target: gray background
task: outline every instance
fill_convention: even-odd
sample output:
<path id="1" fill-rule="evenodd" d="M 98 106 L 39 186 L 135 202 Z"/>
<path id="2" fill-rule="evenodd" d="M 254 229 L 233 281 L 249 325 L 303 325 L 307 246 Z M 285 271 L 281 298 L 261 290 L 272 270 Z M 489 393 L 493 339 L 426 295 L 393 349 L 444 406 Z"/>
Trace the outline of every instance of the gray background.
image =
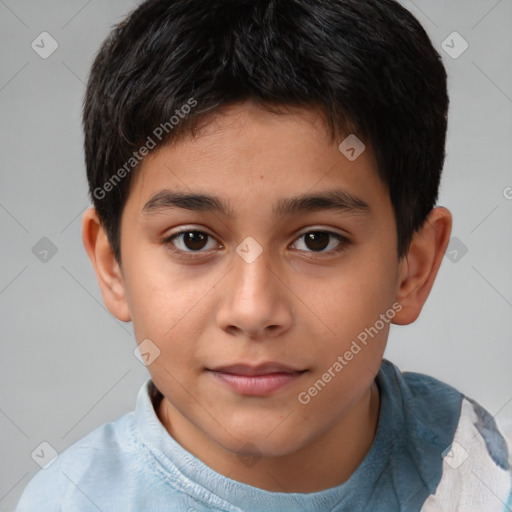
<path id="1" fill-rule="evenodd" d="M 43 440 L 60 452 L 100 425 L 133 409 L 138 389 L 150 375 L 132 353 L 135 343 L 131 324 L 120 323 L 105 309 L 93 270 L 81 242 L 81 214 L 89 204 L 83 160 L 80 116 L 86 78 L 95 53 L 111 27 L 136 5 L 136 1 L 62 0 L 58 1 L 0 0 L 0 102 L 1 106 L 0 207 L 0 312 L 2 353 L 0 379 L 0 511 L 12 510 L 24 487 L 39 468 L 30 455 Z M 419 320 L 411 326 L 392 328 L 386 356 L 405 370 L 427 373 L 453 385 L 485 406 L 508 433 L 512 433 L 512 225 L 512 72 L 512 0 L 417 0 L 403 2 L 421 21 L 442 55 L 449 74 L 451 103 L 447 156 L 439 203 L 450 208 L 454 217 L 453 235 L 459 239 L 451 260 L 445 256 L 437 281 Z M 53 54 L 44 60 L 30 46 L 43 30 L 49 32 L 59 45 Z M 442 48 L 442 42 L 455 30 L 470 44 L 459 58 L 451 58 Z M 42 237 L 47 237 L 58 250 L 41 261 L 32 250 Z M 447 43 L 460 50 L 460 40 Z"/>

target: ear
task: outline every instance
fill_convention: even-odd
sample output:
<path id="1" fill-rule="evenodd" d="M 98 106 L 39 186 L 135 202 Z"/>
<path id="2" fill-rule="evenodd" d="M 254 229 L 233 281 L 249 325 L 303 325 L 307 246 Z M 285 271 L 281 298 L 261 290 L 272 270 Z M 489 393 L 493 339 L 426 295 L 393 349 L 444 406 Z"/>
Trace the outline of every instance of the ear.
<path id="1" fill-rule="evenodd" d="M 82 239 L 84 247 L 89 257 L 94 268 L 106 307 L 115 317 L 124 322 L 130 321 L 131 317 L 126 299 L 126 292 L 123 274 L 109 243 L 100 220 L 93 206 L 85 211 L 82 218 Z"/>
<path id="2" fill-rule="evenodd" d="M 414 234 L 406 256 L 400 261 L 398 272 L 399 276 L 396 300 L 402 305 L 402 309 L 394 316 L 393 323 L 400 325 L 408 325 L 417 319 L 430 292 L 442 261 L 450 238 L 452 223 L 451 213 L 445 207 L 435 207 L 430 213 L 421 229 Z"/>

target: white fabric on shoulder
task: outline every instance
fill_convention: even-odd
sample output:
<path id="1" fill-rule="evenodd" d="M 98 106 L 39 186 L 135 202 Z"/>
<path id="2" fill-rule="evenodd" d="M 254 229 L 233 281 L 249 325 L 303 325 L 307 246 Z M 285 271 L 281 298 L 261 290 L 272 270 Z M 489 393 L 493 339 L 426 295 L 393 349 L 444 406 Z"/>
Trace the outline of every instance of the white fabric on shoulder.
<path id="1" fill-rule="evenodd" d="M 495 428 L 494 420 L 490 429 L 486 425 L 482 425 L 482 419 L 471 400 L 463 399 L 460 418 L 452 445 L 445 450 L 443 458 L 443 474 L 435 493 L 426 500 L 420 512 L 502 512 L 512 510 L 508 508 L 511 493 L 512 477 L 507 455 L 503 449 L 503 438 Z M 510 452 L 510 443 L 507 450 Z"/>

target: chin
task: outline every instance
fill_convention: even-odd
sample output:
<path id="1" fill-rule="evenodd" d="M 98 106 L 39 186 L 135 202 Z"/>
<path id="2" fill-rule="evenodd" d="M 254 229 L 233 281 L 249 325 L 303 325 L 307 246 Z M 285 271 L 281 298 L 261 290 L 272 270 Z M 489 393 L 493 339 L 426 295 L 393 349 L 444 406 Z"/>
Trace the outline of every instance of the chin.
<path id="1" fill-rule="evenodd" d="M 228 431 L 236 431 L 236 437 L 225 436 L 221 439 L 216 439 L 216 442 L 221 445 L 224 449 L 242 457 L 252 457 L 259 458 L 264 457 L 269 458 L 285 456 L 295 452 L 302 448 L 307 442 L 307 438 L 297 437 L 297 430 L 288 428 L 279 430 L 279 425 L 273 432 L 271 428 L 267 428 L 267 423 L 261 420 L 257 426 L 253 425 L 247 429 L 228 429 Z"/>

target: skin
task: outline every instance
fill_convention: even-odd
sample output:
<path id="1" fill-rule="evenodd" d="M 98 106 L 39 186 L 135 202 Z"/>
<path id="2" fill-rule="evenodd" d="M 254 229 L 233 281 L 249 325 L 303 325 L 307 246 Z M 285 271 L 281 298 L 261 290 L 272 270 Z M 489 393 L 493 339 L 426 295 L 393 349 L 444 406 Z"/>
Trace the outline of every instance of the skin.
<path id="1" fill-rule="evenodd" d="M 345 482 L 358 467 L 371 447 L 378 422 L 380 399 L 374 377 L 379 369 L 388 336 L 389 323 L 307 404 L 299 403 L 298 394 L 309 389 L 349 348 L 353 340 L 396 303 L 402 305 L 391 323 L 406 325 L 416 320 L 429 294 L 451 235 L 451 213 L 443 207 L 434 207 L 422 229 L 414 235 L 407 256 L 399 261 L 396 250 L 397 238 L 394 214 L 386 186 L 378 179 L 371 145 L 352 163 L 338 149 L 339 141 L 331 143 L 321 117 L 312 110 L 295 110 L 284 116 L 270 113 L 249 102 L 232 106 L 205 126 L 197 135 L 156 149 L 146 157 L 134 181 L 121 219 L 121 267 L 116 261 L 93 207 L 83 214 L 83 243 L 95 270 L 107 309 L 122 322 L 133 321 L 137 344 L 148 338 L 160 349 L 160 355 L 147 369 L 164 398 L 156 413 L 172 438 L 214 470 L 228 477 L 273 492 L 316 492 Z M 268 361 L 278 362 L 306 372 L 285 387 L 267 396 L 239 395 L 204 369 L 241 362 L 254 365 Z M 272 205 L 280 198 L 329 190 L 339 187 L 364 200 L 370 206 L 368 213 L 325 210 L 280 217 L 272 214 Z M 230 204 L 234 216 L 175 208 L 148 215 L 141 212 L 145 203 L 162 189 L 207 193 L 221 197 Z M 325 230 L 346 236 L 350 241 L 338 254 L 332 251 L 341 244 L 332 236 L 322 245 L 307 244 L 303 234 Z M 164 239 L 185 227 L 211 235 L 202 245 L 185 244 L 183 236 L 165 243 Z M 263 252 L 249 264 L 235 250 L 249 236 L 256 240 Z"/>

